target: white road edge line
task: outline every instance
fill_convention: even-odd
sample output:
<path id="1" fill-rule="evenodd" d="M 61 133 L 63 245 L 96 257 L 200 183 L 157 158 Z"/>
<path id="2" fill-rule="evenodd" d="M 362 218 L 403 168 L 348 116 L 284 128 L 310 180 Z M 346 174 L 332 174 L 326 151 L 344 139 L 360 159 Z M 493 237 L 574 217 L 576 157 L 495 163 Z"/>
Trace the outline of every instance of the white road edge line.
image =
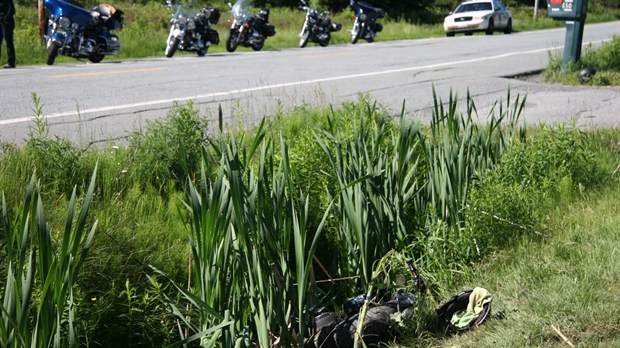
<path id="1" fill-rule="evenodd" d="M 497 59 L 519 55 L 525 55 L 563 48 L 565 46 L 555 46 L 555 47 L 519 52 L 514 52 L 487 57 L 478 58 L 459 61 L 396 69 L 356 74 L 309 80 L 262 86 L 250 88 L 240 89 L 224 92 L 219 92 L 180 98 L 154 100 L 145 102 L 87 109 L 78 111 L 63 112 L 45 115 L 46 119 L 82 114 L 118 110 L 162 104 L 170 104 L 176 101 L 184 101 L 202 99 L 233 95 L 251 92 L 296 86 L 349 79 L 389 74 L 400 73 L 417 70 L 438 68 L 443 67 L 484 61 Z M 0 120 L 0 125 L 19 123 L 33 120 L 35 116 L 4 120 Z M 611 39 L 606 39 L 593 42 L 591 43 L 601 43 Z"/>

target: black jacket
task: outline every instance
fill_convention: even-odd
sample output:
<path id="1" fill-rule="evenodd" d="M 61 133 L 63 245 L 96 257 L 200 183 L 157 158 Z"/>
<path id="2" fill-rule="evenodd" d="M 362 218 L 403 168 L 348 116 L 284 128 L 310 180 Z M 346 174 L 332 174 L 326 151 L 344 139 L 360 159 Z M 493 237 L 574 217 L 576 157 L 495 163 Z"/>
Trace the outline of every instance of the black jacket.
<path id="1" fill-rule="evenodd" d="M 0 0 L 0 21 L 4 23 L 4 22 L 8 22 L 13 21 L 13 17 L 15 13 L 15 7 L 13 1 L 14 0 Z"/>

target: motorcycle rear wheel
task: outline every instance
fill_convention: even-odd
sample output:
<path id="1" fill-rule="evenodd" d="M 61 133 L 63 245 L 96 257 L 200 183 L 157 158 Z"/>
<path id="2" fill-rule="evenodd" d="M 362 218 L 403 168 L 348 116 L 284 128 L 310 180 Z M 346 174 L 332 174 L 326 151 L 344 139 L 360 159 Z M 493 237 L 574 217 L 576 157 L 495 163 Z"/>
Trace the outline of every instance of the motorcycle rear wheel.
<path id="1" fill-rule="evenodd" d="M 230 29 L 226 41 L 226 48 L 228 52 L 234 52 L 236 49 L 238 44 L 237 42 L 237 38 L 239 34 L 240 33 L 236 30 L 234 29 Z"/>
<path id="2" fill-rule="evenodd" d="M 355 24 L 351 34 L 351 42 L 352 44 L 356 44 L 360 37 L 362 31 L 361 24 L 358 23 L 356 26 Z"/>
<path id="3" fill-rule="evenodd" d="M 264 40 L 263 40 L 256 43 L 251 46 L 254 51 L 259 51 L 263 48 L 264 44 Z"/>
<path id="4" fill-rule="evenodd" d="M 328 46 L 330 40 L 328 39 L 323 39 L 325 40 L 321 40 L 318 42 L 321 47 L 325 47 Z"/>
<path id="5" fill-rule="evenodd" d="M 168 44 L 166 48 L 165 53 L 166 57 L 170 58 L 173 57 L 173 56 L 177 49 L 179 44 L 180 40 L 178 37 L 174 37 L 172 40 L 168 39 Z"/>
<path id="6" fill-rule="evenodd" d="M 299 43 L 300 48 L 304 48 L 307 44 L 309 41 L 310 36 L 310 32 L 309 30 L 305 30 L 302 34 L 300 38 L 300 45 Z"/>
<path id="7" fill-rule="evenodd" d="M 89 61 L 93 63 L 97 63 L 101 62 L 104 58 L 104 56 L 103 54 L 93 53 L 88 58 Z"/>
<path id="8" fill-rule="evenodd" d="M 197 51 L 197 55 L 200 57 L 202 57 L 206 55 L 208 51 L 208 47 L 203 48 L 205 49 L 201 49 Z"/>
<path id="9" fill-rule="evenodd" d="M 56 45 L 52 43 L 48 49 L 48 56 L 46 62 L 47 65 L 53 65 L 56 57 L 57 57 L 58 54 L 59 46 Z"/>

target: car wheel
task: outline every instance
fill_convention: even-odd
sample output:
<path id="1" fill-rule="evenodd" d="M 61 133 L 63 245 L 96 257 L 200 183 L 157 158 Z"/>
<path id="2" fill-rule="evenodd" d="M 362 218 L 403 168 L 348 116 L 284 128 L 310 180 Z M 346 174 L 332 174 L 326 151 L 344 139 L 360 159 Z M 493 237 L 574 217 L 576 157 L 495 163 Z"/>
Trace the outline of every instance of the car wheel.
<path id="1" fill-rule="evenodd" d="M 492 18 L 489 22 L 489 23 L 488 27 L 486 31 L 486 35 L 493 35 L 495 29 L 494 26 L 494 22 Z"/>
<path id="2" fill-rule="evenodd" d="M 512 31 L 512 19 L 510 19 L 509 18 L 508 23 L 504 31 L 504 34 L 510 34 Z"/>
<path id="3" fill-rule="evenodd" d="M 455 35 L 455 33 L 453 32 L 447 32 L 446 35 L 448 37 L 454 37 Z"/>

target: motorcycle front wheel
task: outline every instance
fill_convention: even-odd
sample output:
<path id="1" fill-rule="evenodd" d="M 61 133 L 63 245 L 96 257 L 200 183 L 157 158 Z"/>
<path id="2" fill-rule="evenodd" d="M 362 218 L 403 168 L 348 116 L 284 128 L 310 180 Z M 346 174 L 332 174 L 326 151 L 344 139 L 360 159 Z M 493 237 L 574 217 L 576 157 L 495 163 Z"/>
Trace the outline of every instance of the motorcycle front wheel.
<path id="1" fill-rule="evenodd" d="M 52 43 L 48 49 L 48 56 L 46 62 L 47 65 L 53 65 L 56 57 L 57 57 L 58 54 L 59 46 L 56 45 Z"/>
<path id="2" fill-rule="evenodd" d="M 236 29 L 230 29 L 226 40 L 226 48 L 228 52 L 233 52 L 236 50 L 237 46 L 238 45 L 237 40 L 239 33 Z"/>
<path id="3" fill-rule="evenodd" d="M 356 22 L 354 25 L 351 35 L 351 42 L 352 44 L 356 44 L 360 37 L 361 36 L 362 28 L 361 24 L 360 24 Z"/>
<path id="4" fill-rule="evenodd" d="M 168 40 L 168 44 L 166 48 L 165 53 L 166 57 L 171 58 L 175 53 L 178 47 L 180 40 L 178 37 L 174 37 L 174 38 Z"/>
<path id="5" fill-rule="evenodd" d="M 308 30 L 304 30 L 304 31 L 301 35 L 299 44 L 300 48 L 304 48 L 306 46 L 309 41 L 310 35 L 310 31 Z"/>
<path id="6" fill-rule="evenodd" d="M 104 55 L 102 54 L 96 53 L 92 53 L 88 58 L 89 61 L 93 63 L 97 63 L 101 62 L 104 58 Z"/>

